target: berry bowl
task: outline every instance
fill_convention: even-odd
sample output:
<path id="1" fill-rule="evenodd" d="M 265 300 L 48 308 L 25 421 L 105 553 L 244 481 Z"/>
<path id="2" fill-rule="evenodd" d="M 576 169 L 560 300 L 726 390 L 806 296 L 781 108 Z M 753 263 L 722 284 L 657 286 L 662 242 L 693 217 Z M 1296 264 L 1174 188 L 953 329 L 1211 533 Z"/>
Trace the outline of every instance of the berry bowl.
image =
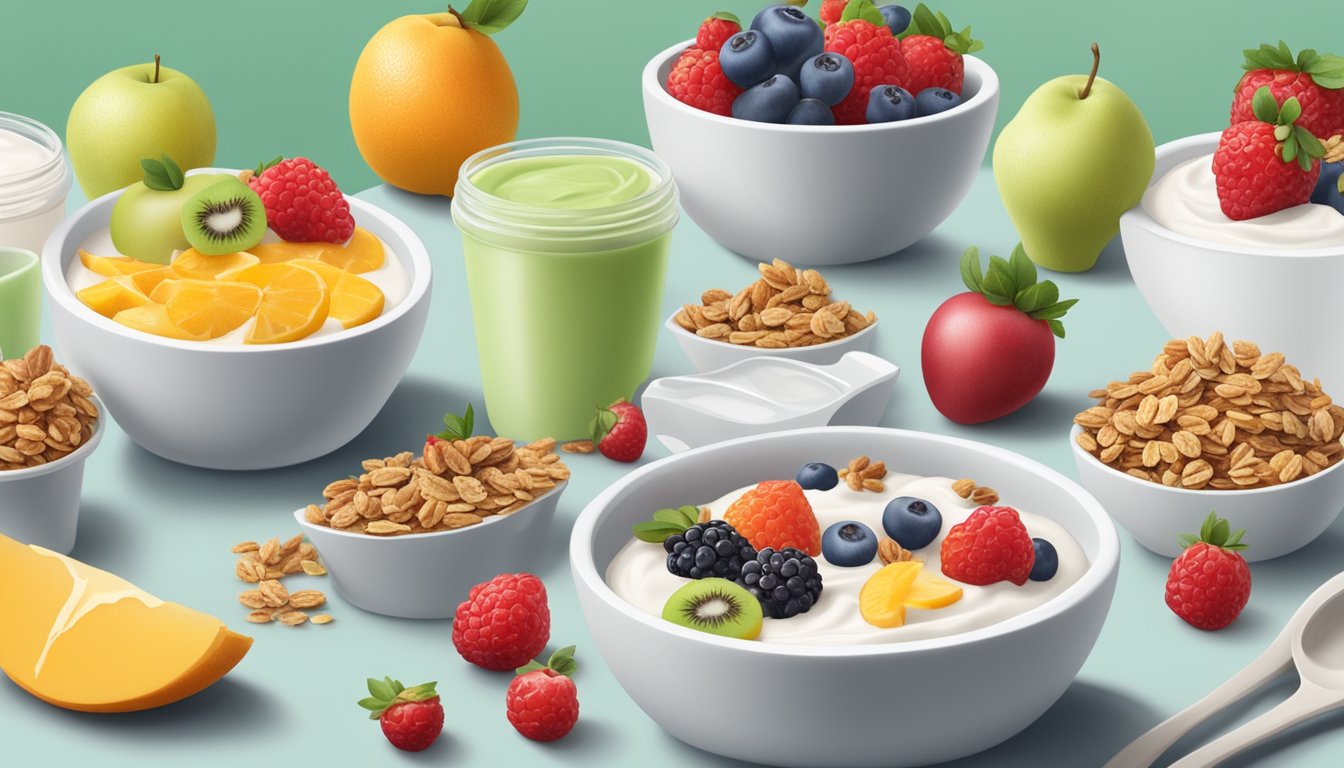
<path id="1" fill-rule="evenodd" d="M 672 736 L 708 752 L 749 762 L 787 766 L 915 766 L 952 760 L 993 747 L 1029 725 L 1055 703 L 1072 682 L 1097 639 L 1111 603 L 1118 569 L 1119 535 L 1099 503 L 1073 482 L 1030 459 L 985 444 L 925 433 L 869 427 L 822 427 L 754 436 L 696 449 L 642 466 L 604 491 L 579 514 L 570 541 L 571 567 L 582 610 L 604 660 L 635 703 Z M 1076 542 L 1088 561 L 1075 581 L 1040 604 L 983 627 L 941 637 L 868 644 L 811 645 L 740 640 L 694 631 L 661 619 L 627 602 L 606 582 L 605 571 L 631 538 L 631 527 L 654 510 L 684 503 L 688 486 L 707 499 L 742 486 L 744 480 L 791 476 L 804 462 L 837 460 L 859 454 L 883 458 L 900 472 L 973 477 L 1062 527 Z M 727 680 L 750 696 L 704 696 L 704 686 L 686 686 L 688 670 L 703 679 Z M 799 711 L 783 711 L 780 705 L 809 703 Z"/>
<path id="2" fill-rule="evenodd" d="M 347 197 L 355 221 L 382 241 L 389 258 L 399 259 L 410 284 L 406 296 L 366 324 L 330 335 L 319 335 L 282 344 L 221 346 L 152 335 L 126 327 L 90 309 L 78 297 L 65 276 L 82 243 L 107 227 L 120 190 L 95 199 L 67 218 L 45 243 L 42 271 L 58 348 L 72 369 L 82 371 L 107 404 L 109 413 L 136 444 L 165 459 L 202 468 L 230 470 L 268 469 L 309 461 L 340 448 L 364 430 L 381 410 L 410 364 L 424 329 L 430 304 L 431 264 L 423 244 L 407 225 L 384 211 L 356 198 Z"/>
<path id="3" fill-rule="evenodd" d="M 968 192 L 981 167 L 994 125 L 999 98 L 999 80 L 993 69 L 975 56 L 965 56 L 964 102 L 951 110 L 927 117 L 872 125 L 816 126 L 770 124 L 719 116 L 687 105 L 670 96 L 664 85 L 675 60 L 695 41 L 686 41 L 662 51 L 646 65 L 642 77 L 645 114 L 653 148 L 673 170 L 685 211 L 708 234 L 727 249 L 766 263 L 775 258 L 806 265 L 844 264 L 877 259 L 902 250 L 925 237 L 955 209 Z"/>
<path id="4" fill-rule="evenodd" d="M 878 322 L 874 322 L 858 332 L 830 342 L 802 347 L 777 348 L 763 348 L 752 345 L 734 344 L 722 340 L 706 338 L 686 330 L 676 323 L 674 314 L 665 321 L 665 327 L 685 353 L 695 370 L 700 373 L 709 373 L 750 358 L 768 356 L 818 365 L 828 365 L 836 363 L 848 352 L 868 352 L 871 348 Z"/>

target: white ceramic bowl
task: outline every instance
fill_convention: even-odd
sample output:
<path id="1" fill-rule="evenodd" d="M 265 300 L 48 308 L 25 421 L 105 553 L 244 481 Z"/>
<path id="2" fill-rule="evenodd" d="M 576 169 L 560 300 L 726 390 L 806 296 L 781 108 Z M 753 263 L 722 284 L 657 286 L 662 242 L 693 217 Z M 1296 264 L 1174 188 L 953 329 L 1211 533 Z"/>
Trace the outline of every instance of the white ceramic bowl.
<path id="1" fill-rule="evenodd" d="M 1242 553 L 1249 562 L 1272 559 L 1293 552 L 1317 538 L 1336 520 L 1344 506 L 1344 472 L 1338 463 L 1316 474 L 1288 484 L 1241 490 L 1189 490 L 1141 480 L 1107 466 L 1077 445 L 1076 438 L 1082 428 L 1075 425 L 1069 435 L 1081 485 L 1098 499 L 1107 512 L 1144 547 L 1160 555 L 1175 558 L 1182 550 L 1177 537 L 1183 533 L 1197 534 L 1210 511 L 1228 520 L 1233 527 L 1246 529 L 1245 541 L 1251 546 Z"/>
<path id="2" fill-rule="evenodd" d="M 1120 220 L 1121 237 L 1132 277 L 1154 314 L 1173 337 L 1204 336 L 1217 329 L 1228 339 L 1245 339 L 1257 343 L 1264 351 L 1279 351 L 1307 377 L 1320 377 L 1326 392 L 1344 393 L 1344 344 L 1338 339 L 1344 331 L 1339 312 L 1338 286 L 1344 283 L 1344 242 L 1332 248 L 1276 251 L 1208 242 L 1177 233 L 1156 222 L 1140 205 L 1123 214 Z M 1178 164 L 1215 151 L 1220 134 L 1215 132 L 1180 139 L 1157 147 L 1154 183 Z"/>
<path id="3" fill-rule="evenodd" d="M 735 252 L 766 263 L 777 257 L 796 264 L 823 265 L 852 263 L 884 257 L 914 244 L 938 226 L 961 203 L 981 168 L 995 120 L 999 98 L 998 76 L 985 62 L 973 56 L 965 56 L 964 104 L 938 115 L 884 124 L 848 126 L 803 126 L 768 124 L 719 116 L 686 105 L 669 95 L 664 85 L 673 63 L 694 41 L 687 41 L 662 51 L 647 64 L 642 75 L 645 114 L 653 148 L 673 170 L 685 211 L 710 237 Z"/>
<path id="4" fill-rule="evenodd" d="M 153 453 L 175 462 L 212 469 L 247 470 L 281 467 L 315 459 L 345 445 L 373 421 L 408 368 L 424 329 L 430 304 L 431 265 L 423 243 L 404 223 L 382 210 L 356 198 L 347 198 L 356 222 L 383 240 L 390 258 L 401 258 L 411 283 L 407 297 L 371 322 L 339 333 L 279 345 L 221 346 L 158 337 L 122 326 L 84 306 L 66 282 L 65 271 L 83 240 L 107 225 L 119 192 L 112 192 L 88 204 L 68 218 L 47 240 L 41 266 L 59 351 L 71 368 L 82 372 L 107 403 L 111 415 L 134 442 Z"/>
<path id="5" fill-rule="evenodd" d="M 85 462 L 97 447 L 106 431 L 106 414 L 103 402 L 95 395 L 88 398 L 98 407 L 99 417 L 95 420 L 92 436 L 74 451 L 61 459 L 36 467 L 0 472 L 0 534 L 26 544 L 34 544 L 62 554 L 69 554 L 75 545 Z"/>
<path id="6" fill-rule="evenodd" d="M 518 511 L 470 527 L 449 531 L 388 537 L 352 533 L 307 523 L 303 508 L 293 515 L 325 561 L 337 591 L 349 602 L 366 611 L 400 618 L 427 619 L 453 618 L 457 605 L 466 598 L 471 587 L 500 574 L 534 569 L 563 491 L 568 481 L 561 482 Z"/>
<path id="7" fill-rule="evenodd" d="M 1031 724 L 1069 687 L 1097 638 L 1111 603 L 1117 572 L 1120 546 L 1114 525 L 1097 502 L 1071 480 L 1029 459 L 989 445 L 925 433 L 864 427 L 826 427 L 755 436 L 689 451 L 640 467 L 599 495 L 577 518 L 570 542 L 571 569 L 587 624 L 607 665 L 638 706 L 676 738 L 709 752 L 756 763 L 787 766 L 915 766 L 951 760 L 992 747 Z M 718 637 L 672 625 L 629 604 L 605 584 L 604 573 L 619 549 L 631 539 L 631 525 L 647 517 L 648 510 L 685 503 L 688 487 L 701 499 L 712 499 L 755 479 L 792 475 L 803 462 L 820 460 L 841 461 L 858 454 L 882 457 L 899 471 L 928 475 L 972 476 L 1028 509 L 1060 522 L 1079 543 L 1091 563 L 1081 578 L 1049 602 L 995 625 L 950 637 L 888 644 L 823 647 L 760 643 Z M 804 727 L 781 727 L 776 708 L 743 706 L 742 698 L 703 696 L 703 687 L 687 684 L 687 669 L 706 679 L 730 679 L 756 702 L 799 701 L 802 695 L 813 704 Z"/>
<path id="8" fill-rule="evenodd" d="M 768 356 L 794 360 L 817 365 L 828 365 L 836 363 L 847 353 L 853 351 L 866 352 L 870 350 L 879 321 L 866 327 L 859 332 L 831 342 L 804 347 L 770 349 L 747 345 L 734 344 L 721 340 L 704 338 L 688 331 L 675 323 L 675 313 L 665 321 L 665 327 L 683 350 L 697 372 L 708 373 L 752 357 Z"/>

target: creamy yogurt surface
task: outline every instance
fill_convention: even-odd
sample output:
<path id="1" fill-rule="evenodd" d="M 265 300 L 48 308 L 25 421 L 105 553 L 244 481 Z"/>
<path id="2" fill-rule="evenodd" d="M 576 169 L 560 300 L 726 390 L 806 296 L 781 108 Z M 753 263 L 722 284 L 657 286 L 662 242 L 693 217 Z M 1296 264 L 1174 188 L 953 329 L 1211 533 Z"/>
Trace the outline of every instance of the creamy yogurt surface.
<path id="1" fill-rule="evenodd" d="M 1344 246 L 1344 216 L 1330 206 L 1307 203 L 1252 219 L 1237 221 L 1229 219 L 1220 208 L 1212 166 L 1212 153 L 1185 162 L 1172 169 L 1151 185 L 1141 201 L 1142 208 L 1159 224 L 1175 232 L 1191 237 L 1223 245 L 1272 250 L 1295 250 L 1338 247 Z"/>
<path id="2" fill-rule="evenodd" d="M 1058 550 L 1059 569 L 1053 580 L 1018 586 L 1007 581 L 981 587 L 957 582 L 941 574 L 939 553 L 943 539 L 952 526 L 965 520 L 977 506 L 951 491 L 952 479 L 898 474 L 887 474 L 884 493 L 851 491 L 843 482 L 831 491 L 805 490 L 822 531 L 836 522 L 855 519 L 868 525 L 879 538 L 885 537 L 881 520 L 887 502 L 899 496 L 911 496 L 929 501 L 942 513 L 943 527 L 936 541 L 913 555 L 925 560 L 925 573 L 960 585 L 964 597 L 950 606 L 936 610 L 906 609 L 906 622 L 902 627 L 880 628 L 865 622 L 859 610 L 859 592 L 867 580 L 885 565 L 877 558 L 863 566 L 845 567 L 829 564 L 822 555 L 815 558 L 822 578 L 822 592 L 816 605 L 810 611 L 788 619 L 765 619 L 758 641 L 810 645 L 848 645 L 888 643 L 949 636 L 987 627 L 1046 603 L 1078 580 L 1090 565 L 1083 550 L 1061 525 L 1045 517 L 1017 509 L 1030 536 L 1048 539 Z M 618 595 L 643 611 L 659 619 L 668 597 L 688 581 L 667 571 L 666 553 L 661 545 L 641 541 L 632 537 L 607 567 L 606 582 Z M 720 519 L 730 504 L 754 486 L 746 486 L 708 503 L 713 518 Z M 998 503 L 1013 507 L 1009 498 Z"/>

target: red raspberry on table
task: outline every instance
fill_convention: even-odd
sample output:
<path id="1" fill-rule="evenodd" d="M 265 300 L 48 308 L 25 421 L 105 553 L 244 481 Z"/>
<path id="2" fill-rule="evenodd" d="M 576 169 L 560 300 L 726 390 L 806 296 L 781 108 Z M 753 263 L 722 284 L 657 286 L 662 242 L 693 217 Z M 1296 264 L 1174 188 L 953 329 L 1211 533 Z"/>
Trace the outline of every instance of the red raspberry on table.
<path id="1" fill-rule="evenodd" d="M 1227 626 L 1235 620 L 1249 600 L 1251 585 L 1250 569 L 1240 551 L 1248 548 L 1241 540 L 1245 530 L 1231 532 L 1229 522 L 1211 513 L 1204 523 L 1199 536 L 1184 533 L 1181 538 L 1186 548 L 1172 564 L 1165 588 L 1165 602 L 1175 614 L 1194 627 L 1205 630 L 1216 630 Z"/>
<path id="2" fill-rule="evenodd" d="M 942 543 L 940 553 L 941 567 L 944 575 L 963 583 L 982 586 L 1002 581 L 1009 581 L 1019 586 L 1026 584 L 1034 564 L 1035 550 L 1033 542 L 1015 509 L 1008 507 L 982 506 L 973 511 L 967 519 L 951 528 Z"/>
<path id="3" fill-rule="evenodd" d="M 902 45 L 886 25 L 878 26 L 860 18 L 827 26 L 825 33 L 825 50 L 845 56 L 852 63 L 855 74 L 854 84 L 845 99 L 832 108 L 837 124 L 862 124 L 866 122 L 866 113 L 872 88 L 879 85 L 903 85 L 910 77 L 910 69 L 902 51 Z"/>
<path id="4" fill-rule="evenodd" d="M 638 407 L 621 399 L 606 408 L 599 408 L 590 425 L 593 443 L 601 453 L 609 459 L 625 462 L 632 462 L 638 460 L 642 454 L 646 445 L 648 432 L 645 417 Z"/>
<path id="5" fill-rule="evenodd" d="M 569 733 L 577 721 L 579 712 L 576 686 L 570 676 L 574 672 L 573 645 L 556 651 L 545 666 L 534 661 L 517 670 L 517 676 L 511 681 L 506 694 L 506 709 L 508 720 L 521 735 L 536 741 L 554 741 Z"/>
<path id="6" fill-rule="evenodd" d="M 740 19 L 732 13 L 721 11 L 704 20 L 699 27 L 696 38 L 696 48 L 708 51 L 719 51 L 731 36 L 742 30 Z"/>
<path id="7" fill-rule="evenodd" d="M 796 481 L 764 481 L 745 493 L 730 505 L 724 515 L 724 520 L 743 536 L 758 550 L 770 547 L 778 550 L 791 546 L 815 558 L 821 551 L 821 534 L 818 522 L 801 486 Z"/>
<path id="8" fill-rule="evenodd" d="M 1320 172 L 1320 158 L 1324 152 L 1323 146 L 1308 130 L 1294 123 L 1301 109 L 1295 97 L 1289 97 L 1280 108 L 1267 86 L 1262 86 L 1253 98 L 1255 119 L 1236 123 L 1223 131 L 1212 162 L 1220 208 L 1227 217 L 1233 220 L 1251 219 L 1308 202 Z"/>
<path id="9" fill-rule="evenodd" d="M 323 242 L 344 243 L 352 236 L 355 226 L 348 202 L 328 173 L 308 159 L 300 157 L 276 161 L 259 167 L 247 182 L 250 187 L 262 200 L 269 227 L 284 240 L 294 242 Z"/>
<path id="10" fill-rule="evenodd" d="M 431 745 L 440 735 L 444 722 L 444 709 L 433 682 L 406 688 L 398 681 L 386 676 L 382 681 L 370 677 L 367 682 L 370 696 L 358 702 L 360 706 L 371 711 L 370 718 L 379 720 L 384 735 L 393 746 L 405 751 L 422 751 Z"/>
<path id="11" fill-rule="evenodd" d="M 454 646 L 466 661 L 486 669 L 499 671 L 513 669 L 531 661 L 544 647 L 549 638 L 550 617 L 545 586 L 537 576 L 526 573 L 500 575 L 471 589 L 467 600 L 457 606 L 452 632 Z"/>
<path id="12" fill-rule="evenodd" d="M 959 32 L 954 31 L 948 18 L 940 12 L 934 13 L 922 3 L 916 7 L 906 35 L 902 39 L 902 50 L 910 69 L 909 79 L 903 86 L 914 96 L 926 88 L 939 87 L 960 95 L 964 81 L 964 55 L 982 49 L 983 43 L 971 37 L 971 28 L 967 27 Z"/>
<path id="13" fill-rule="evenodd" d="M 704 50 L 692 47 L 677 60 L 669 74 L 666 86 L 669 93 L 676 99 L 696 108 L 723 116 L 731 116 L 733 100 L 744 90 L 734 84 L 724 75 L 720 66 L 718 50 Z"/>
<path id="14" fill-rule="evenodd" d="M 830 26 L 839 22 L 849 0 L 823 0 L 819 12 L 819 17 L 826 26 Z"/>
<path id="15" fill-rule="evenodd" d="M 1277 47 L 1263 43 L 1258 49 L 1246 49 L 1244 68 L 1248 70 L 1237 84 L 1230 113 L 1230 124 L 1254 120 L 1253 97 L 1260 87 L 1268 87 L 1277 102 L 1282 103 L 1291 97 L 1297 98 L 1303 112 L 1296 123 L 1322 140 L 1344 132 L 1344 81 L 1337 75 L 1344 70 L 1344 58 L 1304 49 L 1295 56 L 1282 40 Z M 1328 78 L 1319 73 L 1333 71 L 1337 77 Z"/>

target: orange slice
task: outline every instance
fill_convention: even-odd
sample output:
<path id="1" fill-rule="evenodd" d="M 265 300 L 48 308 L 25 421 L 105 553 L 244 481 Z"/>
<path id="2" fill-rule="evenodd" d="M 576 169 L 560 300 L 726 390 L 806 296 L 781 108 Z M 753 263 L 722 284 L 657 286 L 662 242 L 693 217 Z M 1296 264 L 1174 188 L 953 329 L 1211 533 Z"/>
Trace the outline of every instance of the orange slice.
<path id="1" fill-rule="evenodd" d="M 961 587 L 953 583 L 921 571 L 913 583 L 904 603 L 905 607 L 920 609 L 931 610 L 943 608 L 953 604 L 960 600 L 964 594 Z"/>
<path id="2" fill-rule="evenodd" d="M 193 334 L 177 326 L 168 318 L 166 306 L 151 303 L 144 306 L 131 308 L 120 311 L 112 319 L 116 322 L 137 330 L 154 335 L 170 338 L 192 341 L 204 341 L 204 337 Z"/>
<path id="3" fill-rule="evenodd" d="M 194 249 L 186 249 L 171 264 L 172 269 L 179 275 L 185 278 L 200 280 L 229 279 L 229 274 L 259 263 L 258 258 L 250 253 L 244 252 L 215 256 L 205 255 Z"/>
<path id="4" fill-rule="evenodd" d="M 283 343 L 303 339 L 318 331 L 327 319 L 330 306 L 330 293 L 321 277 L 313 270 L 289 264 L 256 264 L 239 272 L 232 278 L 239 282 L 249 283 L 261 289 L 262 297 L 256 313 L 256 321 L 246 335 L 245 342 L 251 344 L 266 344 Z"/>
<path id="5" fill-rule="evenodd" d="M 152 294 L 155 288 L 164 280 L 177 278 L 181 276 L 169 266 L 160 266 L 153 269 L 137 272 L 130 276 L 131 280 L 139 290 L 148 296 Z"/>
<path id="6" fill-rule="evenodd" d="M 261 300 L 261 290 L 251 283 L 194 280 L 183 279 L 162 281 L 151 296 L 152 301 L 165 305 L 168 319 L 176 326 L 191 334 L 207 339 L 215 339 L 240 327 L 255 314 Z"/>
<path id="7" fill-rule="evenodd" d="M 888 564 L 871 577 L 861 589 L 859 598 L 860 612 L 865 621 L 877 627 L 889 628 L 902 626 L 905 622 L 905 604 L 914 583 L 923 567 L 923 563 L 918 561 L 904 561 Z"/>
<path id="8" fill-rule="evenodd" d="M 112 318 L 123 310 L 148 305 L 151 301 L 129 276 L 123 275 L 108 279 L 77 292 L 76 296 L 87 306 L 105 317 Z"/>
<path id="9" fill-rule="evenodd" d="M 88 269 L 100 275 L 111 277 L 133 274 L 139 272 L 155 269 L 162 265 L 141 261 L 131 257 L 121 256 L 111 257 L 99 256 L 79 248 L 78 255 L 82 264 Z"/>
<path id="10" fill-rule="evenodd" d="M 366 229 L 357 226 L 351 238 L 346 244 L 316 242 L 300 243 L 286 242 L 264 243 L 253 247 L 249 252 L 257 256 L 264 263 L 277 263 L 295 260 L 316 260 L 355 274 L 370 272 L 381 268 L 385 262 L 385 250 L 380 240 Z"/>
<path id="11" fill-rule="evenodd" d="M 330 317 L 341 322 L 344 328 L 352 328 L 368 322 L 380 316 L 384 308 L 385 298 L 381 290 L 370 281 L 321 261 L 301 259 L 287 263 L 311 269 L 322 277 L 330 293 Z"/>

